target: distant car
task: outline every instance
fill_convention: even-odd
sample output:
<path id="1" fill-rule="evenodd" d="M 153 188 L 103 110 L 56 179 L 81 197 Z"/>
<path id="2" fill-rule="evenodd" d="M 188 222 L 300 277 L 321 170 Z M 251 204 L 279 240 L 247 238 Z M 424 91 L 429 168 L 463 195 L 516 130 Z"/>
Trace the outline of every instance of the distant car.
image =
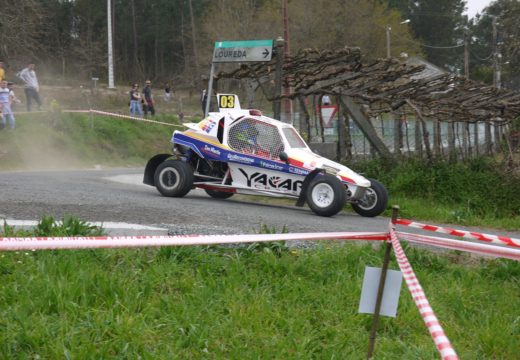
<path id="1" fill-rule="evenodd" d="M 224 200 L 236 193 L 242 194 L 292 198 L 297 199 L 297 206 L 302 206 L 307 202 L 312 211 L 321 216 L 332 216 L 340 212 L 346 203 L 351 203 L 354 210 L 362 216 L 371 217 L 379 215 L 386 209 L 388 196 L 385 187 L 376 180 L 365 178 L 345 166 L 322 157 L 312 152 L 293 126 L 265 116 L 259 110 L 245 110 L 240 108 L 238 96 L 231 94 L 218 94 L 219 112 L 212 112 L 200 122 L 184 124 L 188 129 L 184 131 L 175 131 L 171 139 L 173 146 L 173 154 L 159 154 L 151 158 L 146 165 L 143 183 L 156 187 L 163 196 L 174 197 L 184 197 L 192 188 L 202 188 L 212 197 Z"/>

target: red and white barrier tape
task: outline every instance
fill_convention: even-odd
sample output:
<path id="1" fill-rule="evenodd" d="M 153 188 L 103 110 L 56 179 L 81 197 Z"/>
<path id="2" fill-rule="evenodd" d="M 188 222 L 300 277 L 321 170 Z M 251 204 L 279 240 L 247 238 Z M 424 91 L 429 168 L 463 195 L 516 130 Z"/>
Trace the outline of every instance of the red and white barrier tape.
<path id="1" fill-rule="evenodd" d="M 391 223 L 389 225 L 390 237 L 394 251 L 396 255 L 397 261 L 409 290 L 416 305 L 424 321 L 443 360 L 458 360 L 458 357 L 432 309 L 420 284 L 401 246 Z"/>
<path id="2" fill-rule="evenodd" d="M 280 234 L 234 235 L 197 235 L 175 236 L 112 236 L 90 237 L 38 237 L 32 238 L 0 237 L 0 251 L 32 250 L 59 249 L 116 248 L 154 247 L 165 246 L 208 245 L 239 243 L 266 242 L 284 240 L 367 240 L 382 241 L 388 239 L 388 233 L 356 232 L 328 232 L 324 233 L 302 233 Z"/>
<path id="3" fill-rule="evenodd" d="M 134 120 L 151 123 L 169 126 L 183 128 L 185 127 L 182 125 L 174 124 L 143 118 L 114 113 L 97 110 L 89 109 L 91 110 L 63 110 L 60 112 L 67 113 L 90 113 L 100 115 L 110 116 L 114 117 Z M 36 111 L 34 112 L 16 112 L 13 114 L 27 114 L 42 113 L 46 113 L 49 111 Z"/>
<path id="4" fill-rule="evenodd" d="M 509 245 L 509 246 L 520 247 L 520 239 L 513 238 L 502 236 L 493 235 L 454 229 L 450 228 L 431 225 L 425 224 L 404 219 L 396 219 L 395 224 L 402 225 L 429 231 L 442 233 L 447 234 L 454 236 L 469 238 L 478 240 L 486 242 Z"/>
<path id="5" fill-rule="evenodd" d="M 37 111 L 13 111 L 14 116 L 15 115 L 32 114 L 42 113 L 46 113 L 49 111 L 39 110 Z"/>
<path id="6" fill-rule="evenodd" d="M 90 109 L 89 112 L 94 114 L 110 116 L 115 117 L 140 121 L 170 126 L 175 127 L 179 127 L 184 128 L 184 126 L 180 125 L 163 122 L 148 119 L 144 118 L 137 117 L 120 114 Z"/>
<path id="7" fill-rule="evenodd" d="M 62 112 L 67 113 L 90 113 L 90 110 L 62 110 Z"/>
<path id="8" fill-rule="evenodd" d="M 486 255 L 510 259 L 520 261 L 520 248 L 519 250 L 507 247 L 483 244 L 473 242 L 456 240 L 444 238 L 421 235 L 409 233 L 397 232 L 398 237 L 403 240 L 417 244 L 430 245 L 443 248 L 470 252 L 482 255 Z"/>

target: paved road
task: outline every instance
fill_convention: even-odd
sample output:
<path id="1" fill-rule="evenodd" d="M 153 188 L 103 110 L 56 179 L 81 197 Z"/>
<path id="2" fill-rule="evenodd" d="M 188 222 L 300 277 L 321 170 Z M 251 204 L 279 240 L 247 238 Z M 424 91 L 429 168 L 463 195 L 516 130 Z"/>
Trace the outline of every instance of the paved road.
<path id="1" fill-rule="evenodd" d="M 354 213 L 344 212 L 330 218 L 316 216 L 308 207 L 298 208 L 286 201 L 275 205 L 262 203 L 255 197 L 236 196 L 226 200 L 213 199 L 200 190 L 194 190 L 183 198 L 167 198 L 160 195 L 155 188 L 141 184 L 143 169 L 112 169 L 106 170 L 11 172 L 0 172 L 0 217 L 11 219 L 36 220 L 45 215 L 52 215 L 58 218 L 68 214 L 90 221 L 113 221 L 134 223 L 146 225 L 164 225 L 179 233 L 208 233 L 221 234 L 257 232 L 262 224 L 281 230 L 284 225 L 292 232 L 341 231 L 387 231 L 388 218 L 364 218 Z"/>
<path id="2" fill-rule="evenodd" d="M 30 171 L 0 172 L 0 218 L 23 220 L 38 220 L 45 215 L 51 215 L 60 220 L 65 215 L 74 215 L 86 221 L 115 222 L 122 222 L 160 227 L 172 234 L 229 234 L 257 232 L 263 224 L 280 231 L 285 225 L 290 232 L 350 231 L 387 231 L 389 219 L 384 217 L 364 218 L 352 212 L 343 212 L 331 218 L 318 217 L 308 207 L 300 208 L 294 207 L 290 201 L 276 199 L 280 204 L 263 204 L 261 198 L 250 196 L 235 196 L 226 200 L 213 199 L 200 190 L 194 190 L 183 198 L 167 198 L 160 195 L 155 188 L 142 184 L 143 169 L 111 169 L 106 170 L 56 171 Z M 485 229 L 471 228 L 473 230 L 487 233 L 508 235 L 519 239 L 520 234 Z M 126 230 L 109 231 L 118 234 L 157 234 L 157 232 Z M 410 227 L 403 231 L 417 232 Z"/>

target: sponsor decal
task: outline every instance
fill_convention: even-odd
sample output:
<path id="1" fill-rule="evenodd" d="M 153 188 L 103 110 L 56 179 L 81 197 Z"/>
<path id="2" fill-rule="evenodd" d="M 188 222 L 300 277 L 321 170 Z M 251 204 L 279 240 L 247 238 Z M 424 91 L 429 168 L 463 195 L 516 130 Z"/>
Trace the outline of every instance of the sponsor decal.
<path id="1" fill-rule="evenodd" d="M 283 191 L 287 191 L 296 192 L 300 191 L 303 183 L 303 181 L 299 180 L 295 180 L 288 178 L 284 178 L 277 176 L 270 176 L 264 173 L 256 172 L 249 174 L 243 169 L 239 168 L 240 172 L 244 175 L 247 181 L 247 186 L 256 188 L 261 189 L 275 189 Z"/>
<path id="2" fill-rule="evenodd" d="M 231 161 L 244 163 L 247 164 L 252 164 L 256 161 L 254 160 L 256 159 L 248 157 L 235 154 L 227 154 L 227 159 Z"/>
<path id="3" fill-rule="evenodd" d="M 294 167 L 289 167 L 289 172 L 298 175 L 306 175 L 310 173 L 310 171 Z"/>
<path id="4" fill-rule="evenodd" d="M 221 153 L 220 150 L 212 146 L 207 145 L 203 145 L 205 146 L 201 149 L 204 153 L 217 156 L 220 157 Z"/>
<path id="5" fill-rule="evenodd" d="M 340 170 L 331 166 L 324 164 L 322 167 L 326 172 L 333 175 L 337 175 L 338 174 Z"/>
<path id="6" fill-rule="evenodd" d="M 216 123 L 215 121 L 211 119 L 207 119 L 203 121 L 199 125 L 201 129 L 207 133 L 211 132 L 211 130 L 215 127 Z"/>
<path id="7" fill-rule="evenodd" d="M 264 161 L 260 161 L 260 166 L 268 169 L 277 170 L 282 170 L 285 168 L 282 166 L 277 164 Z"/>

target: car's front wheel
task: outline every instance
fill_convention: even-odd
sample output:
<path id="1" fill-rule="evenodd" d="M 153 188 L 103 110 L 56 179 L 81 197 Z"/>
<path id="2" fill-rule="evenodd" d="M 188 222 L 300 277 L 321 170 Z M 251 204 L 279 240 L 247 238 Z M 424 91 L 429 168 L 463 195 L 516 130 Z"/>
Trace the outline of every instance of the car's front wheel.
<path id="1" fill-rule="evenodd" d="M 362 216 L 367 217 L 374 217 L 379 215 L 386 209 L 388 201 L 388 194 L 386 188 L 379 182 L 373 179 L 368 179 L 371 183 L 371 187 L 367 189 L 364 195 L 357 203 L 353 203 L 352 206 L 356 213 Z"/>
<path id="2" fill-rule="evenodd" d="M 157 168 L 154 174 L 154 182 L 157 189 L 163 196 L 172 197 L 183 197 L 192 189 L 194 180 L 193 170 L 189 164 L 179 160 L 168 160 L 161 163 Z"/>
<path id="3" fill-rule="evenodd" d="M 318 215 L 328 217 L 336 214 L 341 211 L 346 201 L 346 193 L 345 188 L 339 179 L 332 175 L 328 174 L 325 174 L 316 176 L 307 189 L 306 199 L 312 211 Z"/>

